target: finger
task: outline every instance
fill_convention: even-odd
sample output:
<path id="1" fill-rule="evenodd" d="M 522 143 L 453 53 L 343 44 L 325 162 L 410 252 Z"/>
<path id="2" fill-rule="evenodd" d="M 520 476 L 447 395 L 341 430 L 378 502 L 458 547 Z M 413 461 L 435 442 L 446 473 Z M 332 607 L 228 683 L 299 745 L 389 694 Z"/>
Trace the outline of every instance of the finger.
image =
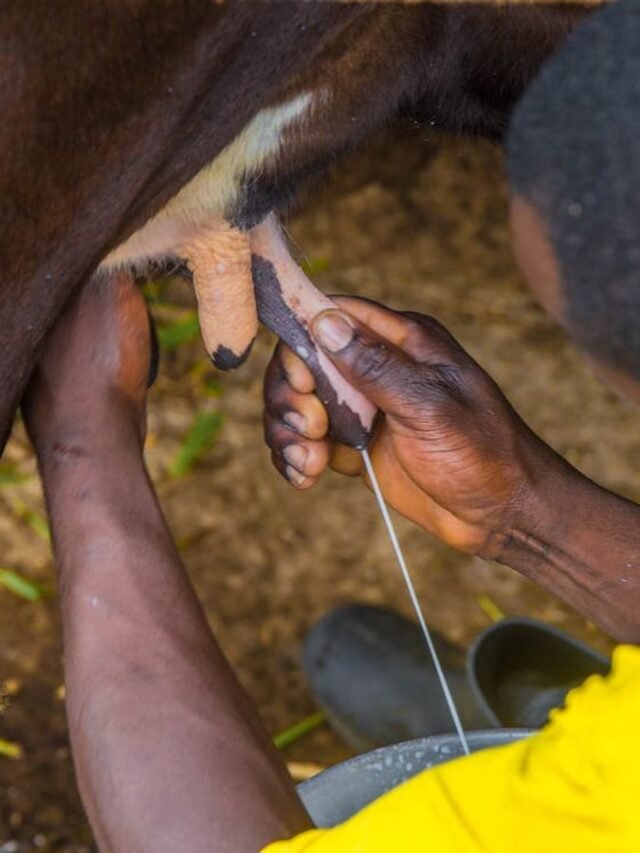
<path id="1" fill-rule="evenodd" d="M 297 442 L 309 441 L 309 439 L 305 439 L 297 432 L 280 419 L 265 411 L 263 415 L 263 433 L 265 442 L 270 449 L 280 454 L 286 445 Z"/>
<path id="2" fill-rule="evenodd" d="M 268 391 L 270 397 L 272 387 L 286 381 L 295 391 L 304 394 L 312 394 L 315 388 L 315 381 L 313 375 L 306 365 L 287 345 L 280 341 L 276 347 L 267 367 L 264 385 L 266 400 Z"/>
<path id="3" fill-rule="evenodd" d="M 299 490 L 306 490 L 312 487 L 317 482 L 316 478 L 307 476 L 299 472 L 294 468 L 288 464 L 282 455 L 271 452 L 272 463 L 278 472 L 295 488 Z"/>
<path id="4" fill-rule="evenodd" d="M 356 388 L 382 411 L 399 419 L 414 421 L 416 409 L 443 397 L 442 381 L 430 366 L 416 363 L 408 354 L 388 340 L 377 335 L 368 328 L 360 326 L 353 318 L 338 311 L 334 310 L 321 313 L 313 322 L 312 331 L 316 340 L 349 383 Z"/>
<path id="5" fill-rule="evenodd" d="M 407 311 L 402 314 L 413 323 L 417 324 L 419 328 L 413 326 L 415 339 L 416 352 L 423 351 L 426 357 L 416 356 L 418 361 L 435 361 L 439 355 L 442 360 L 451 363 L 458 363 L 471 358 L 461 345 L 446 327 L 433 316 L 411 311 Z M 427 351 L 432 356 L 426 355 Z"/>
<path id="6" fill-rule="evenodd" d="M 193 275 L 193 282 L 198 304 L 198 313 L 203 340 L 215 366 L 223 370 L 233 369 L 241 364 L 247 357 L 257 333 L 258 324 L 251 269 L 251 256 L 248 234 L 228 226 L 218 228 L 184 244 L 179 250 Z"/>
<path id="7" fill-rule="evenodd" d="M 289 347 L 282 343 L 277 348 L 281 350 L 280 357 L 281 364 L 290 385 L 297 391 L 304 394 L 308 394 L 313 392 L 315 388 L 315 380 L 312 373 L 302 359 L 297 356 Z"/>
<path id="8" fill-rule="evenodd" d="M 292 458 L 288 461 L 299 470 L 317 476 L 327 466 L 329 459 L 329 443 L 327 439 L 314 440 L 305 437 L 281 420 L 265 412 L 263 420 L 263 427 L 265 442 L 272 451 L 282 454 L 287 447 L 298 446 L 302 448 L 306 459 L 306 464 L 301 456 L 296 459 Z"/>
<path id="9" fill-rule="evenodd" d="M 337 297 L 333 300 L 351 316 L 378 335 L 394 344 L 420 363 L 438 364 L 444 362 L 456 363 L 464 352 L 458 343 L 443 325 L 433 317 L 416 312 L 398 312 L 374 301 L 358 297 Z"/>
<path id="10" fill-rule="evenodd" d="M 400 313 L 373 300 L 360 297 L 346 296 L 337 296 L 333 300 L 339 307 L 357 320 L 362 325 L 371 329 L 380 336 L 385 338 L 397 346 L 403 348 L 412 324 Z"/>
<path id="11" fill-rule="evenodd" d="M 317 478 L 329 465 L 329 447 L 327 442 L 312 442 L 299 440 L 285 446 L 282 451 L 282 455 L 289 466 L 305 476 Z"/>
<path id="12" fill-rule="evenodd" d="M 320 440 L 326 436 L 329 426 L 327 413 L 320 400 L 313 394 L 301 394 L 293 390 L 279 370 L 269 371 L 265 379 L 264 394 L 265 411 L 301 435 L 314 440 Z"/>

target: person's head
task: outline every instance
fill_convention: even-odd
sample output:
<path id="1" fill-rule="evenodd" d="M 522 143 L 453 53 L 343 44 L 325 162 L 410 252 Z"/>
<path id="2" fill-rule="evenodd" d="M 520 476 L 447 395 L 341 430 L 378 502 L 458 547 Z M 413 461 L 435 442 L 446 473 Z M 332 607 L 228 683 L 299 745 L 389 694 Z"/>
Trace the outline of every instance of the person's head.
<path id="1" fill-rule="evenodd" d="M 546 65 L 517 105 L 507 139 L 507 165 L 512 194 L 511 216 L 515 252 L 523 272 L 542 303 L 562 323 L 599 372 L 624 393 L 640 400 L 640 3 L 635 0 L 623 0 L 597 12 L 576 30 L 562 49 Z"/>

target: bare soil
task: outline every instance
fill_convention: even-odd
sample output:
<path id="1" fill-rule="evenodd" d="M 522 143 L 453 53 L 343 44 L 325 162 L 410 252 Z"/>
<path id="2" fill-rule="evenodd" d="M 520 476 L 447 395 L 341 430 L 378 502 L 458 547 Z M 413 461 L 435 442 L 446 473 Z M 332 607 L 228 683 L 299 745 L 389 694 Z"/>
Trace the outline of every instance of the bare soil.
<path id="1" fill-rule="evenodd" d="M 322 187 L 313 189 L 290 221 L 291 236 L 321 271 L 314 278 L 325 291 L 355 293 L 438 316 L 493 375 L 531 426 L 586 474 L 615 491 L 638 499 L 639 415 L 594 380 L 562 334 L 530 297 L 511 257 L 506 217 L 506 194 L 500 152 L 484 144 L 438 141 L 414 131 L 380 138 L 365 151 L 344 161 Z M 208 366 L 197 342 L 180 347 L 164 359 L 161 376 L 151 396 L 148 461 L 184 560 L 216 634 L 271 732 L 283 730 L 315 709 L 297 666 L 302 639 L 312 624 L 331 607 L 349 601 L 381 602 L 410 613 L 373 500 L 360 483 L 328 475 L 312 493 L 298 495 L 274 474 L 261 439 L 261 380 L 273 340 L 264 332 L 248 364 L 234 374 L 219 376 L 220 398 L 204 399 L 199 389 Z M 8 706 L 0 719 L 0 738 L 20 744 L 24 755 L 14 760 L 0 757 L 0 852 L 43 850 L 77 852 L 94 849 L 76 792 L 64 716 L 61 634 L 54 594 L 40 602 L 25 602 L 0 587 L 0 682 L 7 684 Z M 486 594 L 508 615 L 528 614 L 555 624 L 607 651 L 611 640 L 555 599 L 507 569 L 456 553 L 400 520 L 400 534 L 433 626 L 464 647 L 490 622 L 478 599 Z M 28 525 L 23 508 L 43 512 L 33 462 L 22 431 L 18 427 L 4 458 L 30 477 L 25 482 L 0 488 L 1 564 L 43 584 L 54 586 L 49 544 Z M 167 472 L 196 412 L 208 406 L 219 406 L 227 419 L 215 444 L 189 475 L 175 480 Z M 349 755 L 349 750 L 324 726 L 285 751 L 285 759 L 327 765 Z M 190 304 L 186 287 L 176 297 Z"/>

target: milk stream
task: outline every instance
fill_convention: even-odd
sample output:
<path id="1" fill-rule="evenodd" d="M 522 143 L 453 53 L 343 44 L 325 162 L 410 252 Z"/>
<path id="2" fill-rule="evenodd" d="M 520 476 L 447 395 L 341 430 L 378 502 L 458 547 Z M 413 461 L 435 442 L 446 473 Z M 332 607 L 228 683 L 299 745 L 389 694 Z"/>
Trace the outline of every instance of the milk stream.
<path id="1" fill-rule="evenodd" d="M 442 690 L 457 734 L 463 750 L 466 755 L 470 754 L 468 743 L 455 702 L 453 698 L 415 590 L 395 529 L 383 496 L 367 449 L 362 449 L 361 452 L 365 467 L 399 567 L 403 577 L 415 612 L 429 652 L 434 664 L 439 682 Z"/>

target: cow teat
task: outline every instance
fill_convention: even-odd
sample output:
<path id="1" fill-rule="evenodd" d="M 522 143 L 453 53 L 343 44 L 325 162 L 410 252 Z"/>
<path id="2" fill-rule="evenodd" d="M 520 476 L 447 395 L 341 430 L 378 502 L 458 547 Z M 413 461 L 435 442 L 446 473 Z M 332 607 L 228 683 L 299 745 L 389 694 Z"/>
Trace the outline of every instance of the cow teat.
<path id="1" fill-rule="evenodd" d="M 198 304 L 198 312 L 202 338 L 215 366 L 223 370 L 235 369 L 246 359 L 256 335 L 258 323 L 251 272 L 251 254 L 249 237 L 247 233 L 225 223 L 208 229 L 200 229 L 197 235 L 179 247 L 178 252 L 183 258 L 193 277 L 194 288 Z"/>
<path id="2" fill-rule="evenodd" d="M 316 345 L 309 330 L 313 318 L 320 312 L 335 307 L 334 303 L 314 286 L 291 256 L 281 230 L 275 218 L 272 214 L 250 232 L 253 278 L 259 318 L 303 359 L 315 377 L 317 394 L 327 408 L 332 436 L 342 443 L 358 448 L 367 447 L 376 413 L 375 407 L 346 381 L 329 359 Z"/>

